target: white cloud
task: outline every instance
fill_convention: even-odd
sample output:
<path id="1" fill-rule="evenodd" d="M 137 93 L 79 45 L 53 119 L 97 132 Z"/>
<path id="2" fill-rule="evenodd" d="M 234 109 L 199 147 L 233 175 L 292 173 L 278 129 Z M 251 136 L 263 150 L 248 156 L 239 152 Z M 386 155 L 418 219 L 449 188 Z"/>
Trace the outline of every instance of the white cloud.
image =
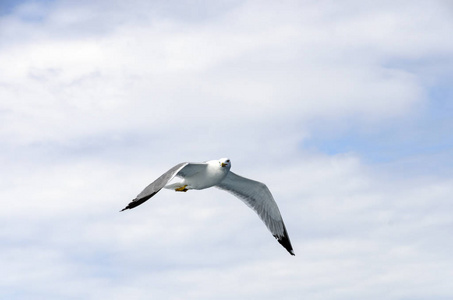
<path id="1" fill-rule="evenodd" d="M 21 290 L 25 295 L 48 295 L 52 298 L 71 297 L 99 298 L 112 295 L 113 299 L 130 292 L 133 299 L 144 299 L 151 294 L 171 298 L 208 299 L 216 296 L 246 298 L 252 296 L 270 298 L 280 294 L 290 299 L 297 299 L 301 293 L 317 299 L 341 298 L 346 299 L 359 295 L 375 299 L 385 297 L 396 299 L 409 295 L 428 297 L 435 289 L 440 297 L 450 295 L 448 279 L 451 275 L 450 243 L 444 239 L 445 230 L 452 224 L 448 214 L 451 180 L 404 180 L 373 175 L 354 157 L 307 156 L 293 164 L 273 165 L 277 172 L 244 170 L 237 166 L 237 172 L 267 182 L 278 201 L 298 256 L 290 257 L 270 235 L 252 211 L 229 195 L 217 190 L 190 192 L 183 195 L 165 190 L 141 207 L 125 213 L 118 212 L 139 190 L 160 172 L 153 167 L 148 172 L 125 166 L 118 167 L 88 162 L 81 166 L 69 165 L 46 171 L 42 167 L 26 178 L 35 180 L 13 185 L 2 192 L 7 199 L 17 199 L 2 211 L 2 219 L 8 226 L 3 228 L 1 235 L 7 255 L 2 257 L 8 278 L 2 278 L 2 285 L 14 290 Z M 285 175 L 290 175 L 289 182 L 284 182 Z M 28 266 L 26 276 L 20 276 Z M 435 245 L 443 240 L 443 247 Z"/>
<path id="2" fill-rule="evenodd" d="M 434 82 L 440 74 L 429 62 L 451 54 L 449 9 L 441 2 L 360 3 L 353 1 L 341 5 L 331 2 L 220 2 L 205 4 L 134 1 L 127 4 L 98 1 L 81 2 L 76 6 L 66 0 L 46 4 L 26 4 L 0 20 L 0 118 L 1 156 L 0 189 L 4 204 L 0 214 L 1 265 L 0 296 L 11 299 L 109 298 L 222 299 L 276 298 L 345 299 L 449 298 L 452 294 L 448 280 L 452 276 L 451 243 L 445 237 L 450 235 L 452 178 L 435 172 L 420 176 L 395 164 L 367 166 L 360 158 L 364 153 L 329 155 L 302 148 L 302 141 L 313 136 L 313 123 L 339 135 L 342 130 L 377 130 L 423 113 L 419 108 L 430 104 L 426 74 L 419 70 L 430 69 Z M 267 231 L 255 214 L 232 196 L 217 190 L 198 191 L 181 194 L 163 191 L 139 208 L 121 213 L 117 212 L 153 179 L 179 161 L 212 159 L 229 155 L 236 173 L 268 183 L 280 207 L 297 255 L 291 258 Z M 417 68 L 404 67 L 415 61 Z"/>
<path id="3" fill-rule="evenodd" d="M 190 123 L 199 126 L 199 116 L 210 123 L 223 122 L 231 118 L 247 123 L 250 117 L 247 107 L 254 107 L 254 117 L 259 121 L 271 114 L 275 123 L 304 120 L 322 117 L 335 119 L 354 116 L 364 120 L 399 116 L 416 107 L 424 97 L 417 76 L 403 69 L 385 67 L 385 63 L 401 56 L 411 59 L 451 48 L 450 42 L 442 40 L 446 19 L 441 18 L 423 30 L 423 34 L 419 36 L 419 18 L 425 18 L 420 8 L 412 8 L 408 11 L 384 8 L 376 12 L 366 11 L 353 16 L 345 15 L 335 6 L 317 8 L 310 4 L 305 6 L 271 5 L 258 8 L 258 3 L 249 2 L 215 19 L 189 22 L 157 16 L 137 22 L 132 19 L 119 24 L 111 23 L 119 18 L 124 20 L 132 13 L 115 11 L 115 19 L 103 14 L 104 7 L 80 6 L 68 19 L 65 5 L 56 6 L 42 23 L 25 25 L 10 16 L 3 34 L 10 38 L 17 26 L 16 34 L 27 32 L 24 39 L 3 48 L 0 63 L 3 71 L 1 76 L 3 109 L 14 126 L 4 127 L 1 135 L 27 143 L 43 139 L 58 140 L 83 137 L 89 130 L 93 135 L 121 129 L 130 131 L 176 129 L 163 121 L 174 118 L 187 120 L 187 116 L 193 116 Z M 73 29 L 86 22 L 86 17 L 100 26 L 113 25 L 110 31 L 92 34 L 83 25 L 79 31 Z M 393 39 L 397 39 L 399 44 L 408 46 L 403 51 L 396 49 Z M 407 31 L 419 37 L 406 41 Z M 432 45 L 430 49 L 420 52 L 424 44 Z M 230 110 L 224 114 L 216 114 L 221 108 Z M 325 19 L 332 14 L 336 16 L 330 23 Z M 60 34 L 66 29 L 71 29 L 69 35 Z M 439 12 L 435 5 L 430 14 Z M 428 37 L 435 40 L 427 44 Z"/>

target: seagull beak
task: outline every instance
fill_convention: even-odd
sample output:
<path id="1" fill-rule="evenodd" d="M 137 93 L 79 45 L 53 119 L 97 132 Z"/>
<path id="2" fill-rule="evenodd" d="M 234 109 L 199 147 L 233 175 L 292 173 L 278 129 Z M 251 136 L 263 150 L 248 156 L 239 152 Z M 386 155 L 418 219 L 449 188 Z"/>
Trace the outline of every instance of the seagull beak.
<path id="1" fill-rule="evenodd" d="M 223 167 L 227 166 L 227 164 L 225 163 L 221 163 L 222 168 Z"/>

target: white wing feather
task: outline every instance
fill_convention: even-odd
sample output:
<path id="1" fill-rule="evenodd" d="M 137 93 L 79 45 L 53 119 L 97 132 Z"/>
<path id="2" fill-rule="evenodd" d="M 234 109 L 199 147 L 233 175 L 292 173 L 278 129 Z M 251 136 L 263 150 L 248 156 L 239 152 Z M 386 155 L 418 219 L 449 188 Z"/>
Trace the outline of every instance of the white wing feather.
<path id="1" fill-rule="evenodd" d="M 150 184 L 131 201 L 122 211 L 127 209 L 131 209 L 143 203 L 152 197 L 156 194 L 170 181 L 176 176 L 181 177 L 191 176 L 197 173 L 205 170 L 207 165 L 204 163 L 181 163 L 175 166 L 163 174 L 158 178 Z"/>
<path id="2" fill-rule="evenodd" d="M 277 205 L 271 193 L 265 184 L 238 175 L 230 171 L 222 182 L 215 187 L 217 187 L 231 193 L 236 196 L 256 212 L 261 219 L 270 231 L 287 250 L 293 255 L 294 254 L 284 223 Z"/>

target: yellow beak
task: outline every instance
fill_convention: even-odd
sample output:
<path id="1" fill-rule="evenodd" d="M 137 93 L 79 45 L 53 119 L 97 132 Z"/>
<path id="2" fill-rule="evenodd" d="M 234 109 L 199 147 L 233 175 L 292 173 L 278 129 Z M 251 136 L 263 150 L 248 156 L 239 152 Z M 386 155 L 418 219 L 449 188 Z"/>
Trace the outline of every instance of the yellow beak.
<path id="1" fill-rule="evenodd" d="M 225 163 L 221 163 L 222 168 L 223 167 L 227 166 L 227 164 Z"/>

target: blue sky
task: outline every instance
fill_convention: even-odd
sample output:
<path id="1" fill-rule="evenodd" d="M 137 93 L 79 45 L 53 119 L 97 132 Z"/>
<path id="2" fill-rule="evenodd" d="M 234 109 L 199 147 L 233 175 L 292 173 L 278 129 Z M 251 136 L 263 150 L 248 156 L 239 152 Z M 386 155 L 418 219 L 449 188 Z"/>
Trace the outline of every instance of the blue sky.
<path id="1" fill-rule="evenodd" d="M 0 189 L 4 205 L 0 213 L 0 266 L 0 298 L 17 299 L 301 299 L 448 299 L 453 297 L 450 279 L 453 275 L 452 210 L 452 92 L 453 43 L 451 37 L 453 6 L 447 1 L 381 1 L 377 3 L 358 1 L 337 2 L 331 1 L 219 1 L 214 2 L 150 1 L 53 1 L 3 1 L 0 13 Z M 166 189 L 141 206 L 123 213 L 118 212 L 150 182 L 181 161 L 203 161 L 229 156 L 235 173 L 267 183 L 279 206 L 297 256 L 291 257 L 274 239 L 256 215 L 239 200 L 216 189 L 177 194 Z"/>

